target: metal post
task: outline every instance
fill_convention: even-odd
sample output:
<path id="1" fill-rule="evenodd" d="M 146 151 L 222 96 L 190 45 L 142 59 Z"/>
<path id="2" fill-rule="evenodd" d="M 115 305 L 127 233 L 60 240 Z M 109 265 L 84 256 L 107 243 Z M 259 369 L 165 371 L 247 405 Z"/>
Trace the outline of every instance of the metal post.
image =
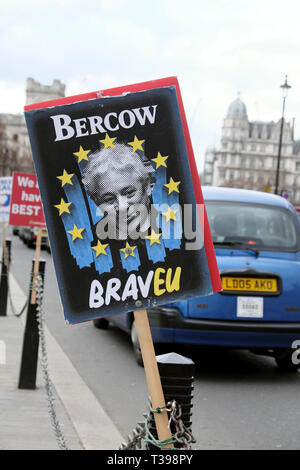
<path id="1" fill-rule="evenodd" d="M 281 123 L 280 130 L 280 134 L 278 151 L 277 164 L 276 176 L 275 189 L 275 194 L 278 194 L 279 186 L 280 166 L 281 155 L 282 143 L 283 132 L 284 120 L 285 100 L 285 96 L 283 99 L 283 107 Z"/>
<path id="2" fill-rule="evenodd" d="M 29 295 L 26 324 L 24 333 L 22 353 L 18 389 L 29 389 L 34 390 L 36 387 L 36 381 L 38 357 L 39 337 L 37 315 L 37 303 L 32 304 L 30 301 L 33 288 L 33 276 L 35 259 L 32 262 L 32 268 L 30 280 Z M 46 262 L 44 260 L 40 260 L 39 267 L 39 273 L 44 281 L 45 266 Z"/>
<path id="3" fill-rule="evenodd" d="M 195 371 L 195 363 L 189 358 L 187 358 L 176 353 L 169 353 L 156 357 L 166 404 L 167 403 L 174 400 L 181 406 L 182 412 L 181 418 L 184 425 L 191 430 L 192 424 L 191 418 L 192 416 L 192 399 L 193 383 Z M 157 436 L 153 414 L 151 411 L 150 415 L 149 426 L 150 433 L 157 439 Z M 171 423 L 171 433 L 175 434 L 176 430 L 174 428 L 173 423 Z M 148 443 L 148 449 L 154 449 L 155 447 Z M 175 448 L 181 448 L 180 444 L 175 444 Z"/>
<path id="4" fill-rule="evenodd" d="M 285 82 L 284 84 L 280 86 L 283 92 L 283 99 L 282 116 L 280 130 L 280 134 L 278 151 L 277 166 L 276 174 L 275 187 L 275 194 L 278 194 L 279 190 L 280 165 L 281 154 L 284 125 L 284 116 L 286 99 L 287 93 L 291 87 L 287 82 L 287 75 L 285 78 Z"/>
<path id="5" fill-rule="evenodd" d="M 6 248 L 3 250 L 2 259 L 1 277 L 0 282 L 0 316 L 7 316 L 7 309 L 8 287 L 8 278 L 9 266 L 11 259 L 11 240 L 5 240 Z"/>

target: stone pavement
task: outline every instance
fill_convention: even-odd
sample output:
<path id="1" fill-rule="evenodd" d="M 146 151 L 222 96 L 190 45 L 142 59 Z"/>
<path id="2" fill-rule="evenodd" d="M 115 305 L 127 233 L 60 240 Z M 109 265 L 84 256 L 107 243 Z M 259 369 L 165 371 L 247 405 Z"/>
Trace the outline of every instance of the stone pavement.
<path id="1" fill-rule="evenodd" d="M 46 394 L 40 364 L 38 368 L 36 390 L 19 390 L 18 385 L 23 339 L 23 333 L 26 316 L 26 310 L 22 317 L 18 318 L 12 312 L 9 301 L 7 315 L 0 317 L 0 450 L 55 450 L 59 448 L 52 428 L 47 406 Z M 99 402 L 79 375 L 69 359 L 46 327 L 45 329 L 49 363 L 50 376 L 55 389 L 55 403 L 58 420 L 62 427 L 69 450 L 97 450 L 112 449 L 117 450 L 124 439 Z M 19 312 L 27 299 L 11 274 L 10 283 L 14 307 L 15 311 Z"/>

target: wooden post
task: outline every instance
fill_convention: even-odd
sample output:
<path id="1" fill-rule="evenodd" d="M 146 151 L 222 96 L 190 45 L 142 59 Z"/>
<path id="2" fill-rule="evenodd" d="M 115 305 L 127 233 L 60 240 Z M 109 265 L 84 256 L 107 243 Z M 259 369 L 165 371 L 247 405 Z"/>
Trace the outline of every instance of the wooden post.
<path id="1" fill-rule="evenodd" d="M 36 276 L 38 275 L 39 271 L 40 253 L 41 249 L 42 229 L 43 228 L 39 227 L 38 230 L 36 242 L 35 259 L 33 274 L 33 278 L 32 279 L 33 285 L 31 297 L 31 304 L 35 304 L 36 302 Z"/>
<path id="2" fill-rule="evenodd" d="M 145 309 L 134 311 L 134 316 L 142 355 L 147 382 L 152 405 L 152 409 L 160 408 L 165 406 L 165 401 L 156 359 L 147 312 Z M 171 438 L 171 432 L 168 426 L 168 415 L 166 410 L 161 413 L 154 413 L 155 422 L 157 430 L 158 438 L 161 441 Z M 169 449 L 173 448 L 173 444 L 168 444 Z"/>

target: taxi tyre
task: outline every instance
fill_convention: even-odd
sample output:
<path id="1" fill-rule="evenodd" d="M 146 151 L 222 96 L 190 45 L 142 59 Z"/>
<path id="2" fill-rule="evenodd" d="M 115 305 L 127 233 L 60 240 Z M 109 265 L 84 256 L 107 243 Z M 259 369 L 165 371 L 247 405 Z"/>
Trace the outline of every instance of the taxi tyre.
<path id="1" fill-rule="evenodd" d="M 136 360 L 137 364 L 143 367 L 143 360 L 141 351 L 139 343 L 137 330 L 136 328 L 135 321 L 133 321 L 131 325 L 131 330 L 130 332 L 134 355 Z"/>
<path id="2" fill-rule="evenodd" d="M 274 355 L 276 363 L 279 369 L 283 371 L 289 372 L 296 371 L 300 368 L 300 364 L 293 363 L 292 358 L 292 356 L 296 350 L 297 351 L 299 352 L 299 350 L 290 348 L 285 348 L 287 349 L 275 350 L 274 351 Z"/>
<path id="3" fill-rule="evenodd" d="M 109 321 L 105 318 L 101 318 L 99 319 L 93 320 L 93 324 L 95 328 L 104 330 L 108 329 L 109 325 Z"/>

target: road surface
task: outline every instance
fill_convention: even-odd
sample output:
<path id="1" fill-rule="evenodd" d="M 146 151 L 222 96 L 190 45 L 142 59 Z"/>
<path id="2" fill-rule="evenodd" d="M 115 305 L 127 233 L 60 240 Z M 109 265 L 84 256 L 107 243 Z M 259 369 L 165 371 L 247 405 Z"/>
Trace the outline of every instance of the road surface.
<path id="1" fill-rule="evenodd" d="M 196 373 L 194 385 L 193 432 L 197 440 L 196 449 L 300 449 L 300 372 L 292 373 L 282 373 L 276 368 L 274 359 L 254 355 L 246 351 L 212 350 L 204 349 L 200 351 L 170 347 L 170 351 L 175 351 L 192 358 L 196 364 Z M 71 326 L 65 324 L 51 255 L 42 250 L 42 256 L 46 261 L 46 272 L 44 306 L 47 325 L 84 380 L 93 392 L 123 435 L 129 434 L 138 422 L 143 420 L 142 413 L 146 411 L 148 395 L 144 370 L 135 363 L 129 336 L 112 326 L 107 331 L 94 329 L 92 322 Z M 27 248 L 17 236 L 12 236 L 12 272 L 24 291 L 28 291 L 31 266 L 31 261 L 34 257 L 34 249 Z"/>

